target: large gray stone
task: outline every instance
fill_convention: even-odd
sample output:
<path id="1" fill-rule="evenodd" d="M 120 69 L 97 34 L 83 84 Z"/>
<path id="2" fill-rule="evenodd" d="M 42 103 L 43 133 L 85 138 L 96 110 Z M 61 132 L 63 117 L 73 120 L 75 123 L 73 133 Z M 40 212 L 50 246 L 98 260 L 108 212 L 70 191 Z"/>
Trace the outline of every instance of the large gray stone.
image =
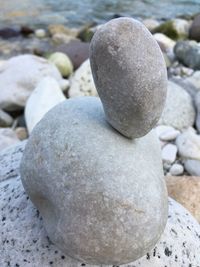
<path id="1" fill-rule="evenodd" d="M 0 202 L 1 216 L 0 225 L 1 229 L 0 234 L 0 267 L 16 266 L 25 267 L 49 267 L 53 266 L 57 267 L 99 267 L 91 265 L 76 261 L 62 253 L 56 246 L 51 243 L 45 230 L 43 221 L 39 212 L 34 206 L 25 192 L 19 176 L 0 183 Z M 200 258 L 200 226 L 196 220 L 190 215 L 190 213 L 174 200 L 169 199 L 169 212 L 167 224 L 165 230 L 156 246 L 142 258 L 134 262 L 121 266 L 124 267 L 159 267 L 163 266 L 172 267 L 178 267 L 199 266 Z"/>
<path id="2" fill-rule="evenodd" d="M 151 130 L 158 120 L 163 109 L 166 95 L 167 81 L 165 62 L 159 47 L 157 43 L 145 26 L 136 20 L 129 18 L 121 18 L 112 20 L 101 27 L 96 32 L 91 42 L 90 53 L 90 58 L 93 76 L 96 87 L 103 104 L 104 109 L 108 122 L 121 133 L 127 137 L 134 138 L 143 136 Z"/>
<path id="3" fill-rule="evenodd" d="M 23 184 L 32 201 L 39 209 L 43 217 L 46 229 L 51 240 L 66 254 L 81 261 L 94 264 L 111 264 L 115 265 L 133 261 L 141 257 L 155 245 L 165 227 L 167 215 L 167 194 L 163 176 L 160 147 L 157 139 L 153 131 L 144 137 L 134 140 L 125 138 L 111 127 L 105 120 L 102 104 L 98 98 L 92 97 L 82 97 L 68 100 L 58 105 L 46 114 L 34 129 L 26 147 L 21 164 L 21 173 Z"/>

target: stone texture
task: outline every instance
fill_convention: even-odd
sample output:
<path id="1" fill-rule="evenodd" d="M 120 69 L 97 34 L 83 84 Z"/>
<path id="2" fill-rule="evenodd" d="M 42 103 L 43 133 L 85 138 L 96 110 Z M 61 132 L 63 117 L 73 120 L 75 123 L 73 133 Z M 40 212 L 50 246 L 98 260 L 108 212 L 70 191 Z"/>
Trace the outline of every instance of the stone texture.
<path id="1" fill-rule="evenodd" d="M 167 215 L 166 190 L 163 178 L 163 174 L 159 143 L 153 131 L 144 137 L 134 140 L 125 138 L 109 126 L 105 119 L 102 105 L 99 99 L 94 97 L 82 97 L 65 101 L 54 108 L 40 121 L 33 131 L 30 137 L 24 153 L 21 165 L 21 172 L 23 184 L 31 199 L 41 212 L 50 239 L 68 255 L 80 260 L 84 260 L 89 263 L 117 265 L 135 260 L 142 256 L 154 246 L 164 229 Z"/>
<path id="2" fill-rule="evenodd" d="M 169 197 L 170 196 L 180 203 L 187 209 L 191 212 L 194 217 L 200 222 L 200 177 L 192 176 L 182 176 L 176 177 L 178 176 L 174 177 L 166 177 L 166 181 L 168 190 Z"/>
<path id="3" fill-rule="evenodd" d="M 175 161 L 177 153 L 177 147 L 173 144 L 168 144 L 164 146 L 162 150 L 162 160 L 168 163 L 173 163 Z"/>
<path id="4" fill-rule="evenodd" d="M 1 151 L 0 152 L 0 181 L 6 180 L 8 179 L 17 177 L 19 174 L 19 167 L 22 156 L 26 143 L 26 141 L 24 141 L 13 145 Z"/>
<path id="5" fill-rule="evenodd" d="M 82 262 L 78 262 L 66 256 L 54 245 L 50 241 L 44 228 L 42 219 L 38 211 L 33 205 L 24 191 L 19 175 L 19 166 L 21 158 L 26 142 L 21 142 L 20 144 L 9 148 L 0 153 L 0 179 L 6 181 L 0 184 L 0 207 L 2 214 L 2 220 L 0 220 L 0 225 L 1 229 L 0 236 L 1 253 L 0 262 L 1 267 L 15 266 L 19 265 L 21 267 L 33 266 L 38 267 L 38 266 L 47 267 L 53 266 L 66 267 L 79 267 L 83 266 L 90 267 L 98 267 L 93 265 L 89 265 Z M 199 238 L 200 227 L 194 218 L 180 205 L 175 201 L 169 198 L 169 212 L 167 224 L 165 230 L 156 246 L 142 258 L 134 262 L 121 266 L 124 267 L 159 267 L 163 266 L 172 267 L 179 267 L 198 266 L 199 262 L 200 248 L 200 236 Z"/>
<path id="6" fill-rule="evenodd" d="M 174 52 L 178 60 L 185 65 L 193 69 L 198 70 L 200 69 L 200 44 L 194 41 L 178 41 L 174 48 Z"/>
<path id="7" fill-rule="evenodd" d="M 36 56 L 30 55 L 22 55 L 20 56 L 14 57 L 7 61 L 0 69 L 0 82 L 1 86 L 0 91 L 0 108 L 7 110 L 14 110 L 19 109 L 24 107 L 27 100 L 33 90 L 41 79 L 47 76 L 50 76 L 54 78 L 59 82 L 62 78 L 57 68 L 46 60 L 42 58 Z"/>
<path id="8" fill-rule="evenodd" d="M 49 61 L 55 64 L 57 68 L 58 68 L 60 72 L 63 77 L 67 77 L 71 75 L 73 71 L 73 66 L 71 61 L 67 55 L 63 53 L 59 52 L 54 52 L 56 53 L 51 54 L 49 58 Z"/>
<path id="9" fill-rule="evenodd" d="M 0 109 L 0 127 L 7 127 L 11 126 L 13 122 L 13 118 L 7 113 L 4 111 Z"/>
<path id="10" fill-rule="evenodd" d="M 199 176 L 200 176 L 200 160 L 189 159 L 184 161 L 184 166 L 186 170 L 190 175 Z"/>
<path id="11" fill-rule="evenodd" d="M 33 205 L 29 198 L 25 193 L 19 177 L 0 183 L 0 207 L 2 214 L 2 220 L 0 220 L 0 225 L 1 229 L 0 236 L 1 253 L 0 262 L 1 267 L 15 266 L 26 267 L 30 266 L 39 267 L 49 267 L 53 266 L 58 267 L 97 267 L 99 266 L 89 265 L 82 262 L 78 262 L 66 256 L 54 245 L 50 241 L 44 228 L 42 218 L 38 211 Z M 134 262 L 121 266 L 124 267 L 159 267 L 163 266 L 172 267 L 178 267 L 199 266 L 200 256 L 200 236 L 199 238 L 200 227 L 196 220 L 179 204 L 170 198 L 169 203 L 169 214 L 167 224 L 165 230 L 156 246 L 142 258 Z"/>
<path id="12" fill-rule="evenodd" d="M 7 147 L 16 143 L 20 141 L 17 136 L 15 132 L 10 128 L 0 128 L 0 151 Z"/>
<path id="13" fill-rule="evenodd" d="M 196 15 L 198 16 L 195 16 L 194 20 L 190 28 L 189 35 L 190 38 L 197 41 L 198 42 L 200 42 L 200 29 L 199 31 L 200 27 L 200 14 Z"/>
<path id="14" fill-rule="evenodd" d="M 177 137 L 176 142 L 177 148 L 178 146 L 178 151 L 179 155 L 183 158 L 190 159 L 195 159 L 200 160 L 200 135 L 197 135 L 194 129 L 190 127 L 190 128 Z"/>
<path id="15" fill-rule="evenodd" d="M 75 72 L 74 75 L 71 76 L 70 81 L 70 87 L 68 93 L 68 95 L 71 99 L 71 97 L 84 96 L 97 96 L 97 93 L 95 85 L 93 79 L 91 71 L 90 62 L 88 58 Z"/>
<path id="16" fill-rule="evenodd" d="M 192 100 L 191 96 L 181 87 L 173 82 L 169 81 L 168 84 L 167 98 L 163 112 L 159 121 L 159 124 L 163 125 L 169 125 L 179 130 L 181 130 L 190 126 L 193 126 L 195 119 L 195 111 Z"/>
<path id="17" fill-rule="evenodd" d="M 134 138 L 143 136 L 150 131 L 157 122 L 163 109 L 166 93 L 167 82 L 166 69 L 164 59 L 157 43 L 145 26 L 136 20 L 129 18 L 119 18 L 110 21 L 97 30 L 91 42 L 90 55 L 91 66 L 95 84 L 99 95 L 103 104 L 105 114 L 109 123 L 122 134 L 130 138 Z"/>
<path id="18" fill-rule="evenodd" d="M 28 100 L 26 104 L 25 111 L 25 117 L 26 123 L 28 130 L 29 133 L 31 133 L 36 124 L 37 124 L 48 111 L 59 103 L 65 100 L 66 99 L 59 86 L 59 85 L 55 79 L 50 77 L 47 77 L 41 80 L 41 81 L 32 93 Z"/>

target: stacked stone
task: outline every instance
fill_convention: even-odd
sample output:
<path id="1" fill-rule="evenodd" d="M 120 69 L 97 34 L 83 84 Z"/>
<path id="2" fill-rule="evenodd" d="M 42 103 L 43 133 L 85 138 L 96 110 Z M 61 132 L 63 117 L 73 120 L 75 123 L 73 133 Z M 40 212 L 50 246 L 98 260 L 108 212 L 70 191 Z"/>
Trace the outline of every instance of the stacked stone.
<path id="1" fill-rule="evenodd" d="M 95 34 L 91 42 L 90 59 L 95 84 L 101 100 L 95 97 L 81 97 L 64 101 L 48 112 L 33 130 L 25 150 L 21 164 L 21 176 L 24 187 L 29 196 L 41 213 L 49 237 L 64 253 L 78 260 L 91 264 L 107 264 L 118 265 L 132 262 L 143 256 L 155 246 L 164 230 L 166 224 L 168 211 L 167 193 L 163 175 L 160 146 L 156 136 L 152 129 L 158 121 L 164 106 L 167 84 L 167 78 L 164 60 L 158 45 L 148 30 L 141 23 L 129 18 L 122 18 L 112 20 L 100 28 Z"/>

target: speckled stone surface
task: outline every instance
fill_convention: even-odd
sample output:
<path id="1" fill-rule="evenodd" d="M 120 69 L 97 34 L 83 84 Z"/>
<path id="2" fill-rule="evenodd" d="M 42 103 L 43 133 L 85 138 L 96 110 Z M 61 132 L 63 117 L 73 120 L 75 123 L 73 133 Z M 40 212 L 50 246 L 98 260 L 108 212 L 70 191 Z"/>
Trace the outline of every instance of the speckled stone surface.
<path id="1" fill-rule="evenodd" d="M 39 213 L 25 193 L 19 175 L 13 178 L 0 183 L 0 206 L 1 212 L 0 229 L 0 266 L 3 267 L 80 267 L 94 267 L 96 266 L 84 264 L 83 262 L 78 262 L 66 256 L 55 246 L 51 243 L 43 226 L 43 221 Z M 142 258 L 132 263 L 122 266 L 125 267 L 190 267 L 200 267 L 200 226 L 196 221 L 183 207 L 173 200 L 169 200 L 169 210 L 168 221 L 164 232 L 160 240 L 154 248 Z"/>
<path id="2" fill-rule="evenodd" d="M 94 97 L 81 97 L 67 100 L 53 108 L 35 127 L 25 149 L 21 164 L 21 170 L 22 180 L 26 190 L 34 204 L 38 207 L 43 217 L 45 226 L 51 240 L 68 255 L 91 264 L 111 264 L 115 265 L 134 261 L 142 256 L 155 245 L 163 231 L 166 223 L 168 210 L 166 188 L 163 177 L 160 146 L 154 130 L 142 138 L 132 140 L 124 137 L 115 130 L 106 122 L 101 101 Z"/>
<path id="3" fill-rule="evenodd" d="M 156 124 L 162 112 L 164 105 L 167 89 L 167 78 L 165 62 L 160 49 L 156 41 L 144 25 L 138 21 L 130 18 L 121 18 L 112 20 L 100 27 L 95 33 L 91 42 L 90 51 L 90 61 L 95 84 L 99 95 L 102 101 L 104 109 L 108 122 L 123 135 L 132 138 L 141 137 L 148 133 Z"/>
<path id="4" fill-rule="evenodd" d="M 26 140 L 24 141 L 9 147 L 5 149 L 0 152 L 0 181 L 2 181 L 16 176 L 19 175 L 19 166 L 26 143 Z"/>

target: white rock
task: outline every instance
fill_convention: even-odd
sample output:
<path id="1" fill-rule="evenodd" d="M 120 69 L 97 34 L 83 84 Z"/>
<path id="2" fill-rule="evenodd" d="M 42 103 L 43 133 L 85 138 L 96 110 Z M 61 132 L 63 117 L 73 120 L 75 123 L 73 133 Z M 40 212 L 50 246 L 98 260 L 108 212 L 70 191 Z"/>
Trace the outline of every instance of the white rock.
<path id="1" fill-rule="evenodd" d="M 167 145 L 163 147 L 162 152 L 162 160 L 169 163 L 173 163 L 175 161 L 177 153 L 177 149 L 176 145 L 171 144 L 167 144 Z"/>
<path id="2" fill-rule="evenodd" d="M 35 30 L 35 36 L 38 38 L 42 38 L 46 37 L 46 31 L 43 29 L 39 29 Z"/>
<path id="3" fill-rule="evenodd" d="M 169 130 L 164 131 L 166 132 L 160 133 L 162 134 L 158 137 L 163 141 L 171 141 L 176 139 L 176 138 L 180 133 L 180 131 L 173 129 Z"/>
<path id="4" fill-rule="evenodd" d="M 0 93 L 0 108 L 7 110 L 13 110 L 20 109 L 25 106 L 26 101 L 36 86 L 41 79 L 47 76 L 54 78 L 59 82 L 62 78 L 58 70 L 54 64 L 50 63 L 46 59 L 42 58 L 32 55 L 23 55 L 17 56 L 12 58 L 5 63 L 0 69 L 0 86 L 1 84 Z"/>
<path id="5" fill-rule="evenodd" d="M 179 130 L 181 130 L 190 126 L 193 126 L 195 119 L 195 111 L 192 100 L 191 96 L 181 87 L 173 82 L 169 81 L 168 83 L 168 87 L 167 98 L 163 112 L 159 121 L 159 124 L 163 125 L 169 125 Z"/>
<path id="6" fill-rule="evenodd" d="M 165 35 L 166 34 L 161 33 L 157 33 L 153 35 L 157 42 L 167 50 L 170 51 L 172 51 L 176 43 L 176 42 Z"/>
<path id="7" fill-rule="evenodd" d="M 163 125 L 159 125 L 156 128 L 155 127 L 156 131 L 158 138 L 162 141 L 171 141 L 176 139 L 176 138 L 180 133 L 181 132 L 175 129 L 171 126 Z"/>
<path id="8" fill-rule="evenodd" d="M 185 80 L 194 86 L 197 90 L 198 91 L 200 91 L 200 71 L 195 71 L 192 76 L 189 77 L 185 79 Z"/>
<path id="9" fill-rule="evenodd" d="M 158 137 L 159 139 L 161 134 L 162 135 L 164 132 L 168 131 L 173 130 L 175 129 L 171 126 L 163 125 L 158 125 L 157 127 L 156 125 L 155 131 L 156 129 L 156 133 Z"/>
<path id="10" fill-rule="evenodd" d="M 189 129 L 188 129 L 177 137 L 176 142 L 176 144 L 178 148 L 178 152 L 181 157 L 191 159 L 195 159 L 200 160 L 200 135 L 197 135 L 194 129 L 190 127 Z"/>
<path id="11" fill-rule="evenodd" d="M 79 67 L 71 78 L 70 81 L 70 88 L 68 94 L 71 99 L 71 97 L 84 96 L 97 96 L 97 92 L 94 83 L 91 71 L 90 62 L 88 58 L 80 67 Z"/>
<path id="12" fill-rule="evenodd" d="M 170 174 L 173 176 L 175 176 L 183 174 L 184 170 L 183 166 L 180 164 L 173 164 L 170 169 Z"/>
<path id="13" fill-rule="evenodd" d="M 0 151 L 6 148 L 7 147 L 8 147 L 19 142 L 20 141 L 17 136 L 15 132 L 10 128 L 0 128 Z"/>
<path id="14" fill-rule="evenodd" d="M 27 102 L 25 109 L 25 117 L 28 130 L 29 134 L 31 132 L 35 126 L 49 110 L 59 103 L 65 100 L 66 99 L 59 86 L 59 85 L 55 79 L 50 77 L 47 77 L 42 80 L 41 81 L 32 93 Z"/>
<path id="15" fill-rule="evenodd" d="M 184 165 L 186 170 L 190 175 L 195 176 L 200 176 L 200 160 L 196 160 L 190 159 L 189 160 L 185 160 Z"/>

